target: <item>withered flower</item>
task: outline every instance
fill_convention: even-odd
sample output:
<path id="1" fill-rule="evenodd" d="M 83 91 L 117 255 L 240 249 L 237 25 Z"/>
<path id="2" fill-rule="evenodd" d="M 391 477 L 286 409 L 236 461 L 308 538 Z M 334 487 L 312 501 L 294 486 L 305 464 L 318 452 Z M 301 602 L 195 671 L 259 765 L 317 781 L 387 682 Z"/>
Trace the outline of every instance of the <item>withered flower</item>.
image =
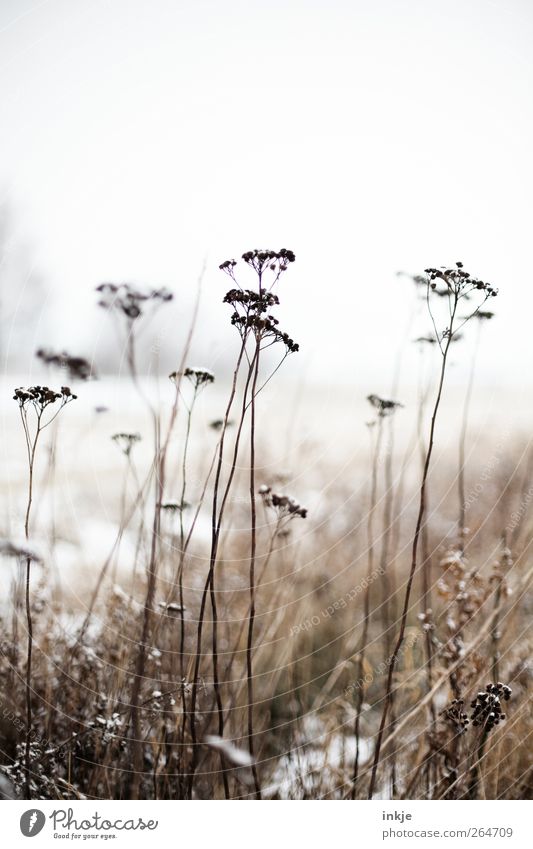
<path id="1" fill-rule="evenodd" d="M 71 379 L 77 379 L 85 381 L 95 377 L 92 367 L 89 361 L 82 357 L 69 355 L 66 351 L 57 353 L 49 349 L 41 348 L 36 351 L 36 356 L 47 365 L 52 365 L 67 370 Z"/>
<path id="2" fill-rule="evenodd" d="M 113 435 L 111 438 L 119 448 L 125 456 L 129 457 L 131 453 L 133 446 L 141 440 L 141 435 L 138 433 L 129 433 L 121 432 Z"/>
<path id="3" fill-rule="evenodd" d="M 485 692 L 479 692 L 471 704 L 473 711 L 471 717 L 474 726 L 482 726 L 485 732 L 489 732 L 495 725 L 498 725 L 500 721 L 505 720 L 506 716 L 502 711 L 501 700 L 507 701 L 511 698 L 512 690 L 508 685 L 499 682 L 495 684 L 487 683 Z"/>
<path id="4" fill-rule="evenodd" d="M 144 304 L 151 303 L 155 305 L 164 303 L 173 299 L 173 294 L 166 288 L 155 289 L 144 291 L 138 289 L 127 283 L 118 284 L 108 283 L 101 283 L 95 290 L 101 294 L 99 305 L 106 309 L 119 312 L 125 315 L 130 321 L 134 321 L 143 315 Z"/>
<path id="5" fill-rule="evenodd" d="M 383 418 L 384 417 L 392 415 L 398 408 L 403 408 L 403 405 L 399 402 L 384 399 L 375 394 L 371 394 L 366 397 L 369 402 L 378 412 L 378 416 Z"/>
<path id="6" fill-rule="evenodd" d="M 272 491 L 271 487 L 263 484 L 259 489 L 259 493 L 266 507 L 273 509 L 277 512 L 278 518 L 285 517 L 295 517 L 306 518 L 308 512 L 307 508 L 302 507 L 294 498 L 276 493 Z"/>

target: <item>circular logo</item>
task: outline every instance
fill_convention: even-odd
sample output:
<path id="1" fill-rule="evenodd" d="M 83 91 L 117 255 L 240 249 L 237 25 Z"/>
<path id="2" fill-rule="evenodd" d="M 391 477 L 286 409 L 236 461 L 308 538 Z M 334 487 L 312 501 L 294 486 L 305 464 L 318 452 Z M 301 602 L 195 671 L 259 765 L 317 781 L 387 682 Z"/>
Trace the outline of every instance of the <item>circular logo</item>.
<path id="1" fill-rule="evenodd" d="M 46 821 L 45 813 L 37 809 L 30 809 L 23 813 L 20 819 L 20 829 L 23 835 L 27 837 L 33 837 L 40 833 L 44 826 Z"/>

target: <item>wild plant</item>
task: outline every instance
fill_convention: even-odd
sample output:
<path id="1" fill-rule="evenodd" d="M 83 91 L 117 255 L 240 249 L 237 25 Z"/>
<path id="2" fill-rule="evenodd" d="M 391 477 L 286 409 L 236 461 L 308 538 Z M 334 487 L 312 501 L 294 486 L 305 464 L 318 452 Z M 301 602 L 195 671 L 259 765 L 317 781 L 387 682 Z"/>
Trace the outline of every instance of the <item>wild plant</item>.
<path id="1" fill-rule="evenodd" d="M 371 588 L 374 569 L 374 515 L 376 510 L 378 491 L 378 475 L 382 444 L 384 419 L 391 416 L 402 405 L 398 402 L 384 399 L 375 394 L 371 394 L 366 398 L 376 412 L 376 418 L 368 424 L 371 434 L 376 427 L 377 432 L 372 451 L 371 488 L 367 524 L 367 575 L 363 606 L 363 626 L 357 664 L 357 681 L 364 681 L 365 654 L 367 645 L 371 611 Z M 356 744 L 353 771 L 352 799 L 356 799 L 356 795 L 359 767 L 360 743 L 360 723 L 362 707 L 364 700 L 364 687 L 361 683 L 357 690 L 356 713 L 354 731 Z"/>
<path id="2" fill-rule="evenodd" d="M 140 715 L 141 686 L 145 670 L 148 638 L 150 633 L 157 583 L 161 511 L 164 495 L 167 449 L 177 416 L 182 367 L 178 371 L 179 376 L 176 382 L 176 392 L 166 436 L 162 438 L 160 417 L 140 383 L 136 353 L 138 337 L 159 307 L 173 299 L 173 294 L 165 288 L 143 291 L 127 284 L 104 283 L 96 288 L 101 296 L 99 305 L 106 309 L 116 321 L 119 334 L 123 334 L 123 340 L 130 377 L 144 401 L 152 419 L 154 436 L 154 457 L 153 468 L 155 480 L 154 493 L 154 505 L 148 568 L 148 575 L 140 638 L 138 643 L 131 697 L 131 714 L 132 742 L 134 754 L 134 768 L 131 778 L 130 793 L 132 798 L 138 798 L 143 768 L 143 751 Z M 198 299 L 183 356 L 187 355 L 197 311 Z"/>
<path id="3" fill-rule="evenodd" d="M 43 432 L 55 419 L 63 408 L 77 397 L 73 394 L 68 386 L 62 386 L 58 393 L 46 386 L 35 385 L 26 389 L 20 388 L 15 389 L 13 399 L 17 401 L 26 444 L 28 467 L 28 486 L 24 528 L 25 539 L 29 540 L 31 511 L 33 500 L 33 488 L 36 454 L 39 440 Z M 30 752 L 32 728 L 32 675 L 33 629 L 30 594 L 31 584 L 31 570 L 32 556 L 26 556 L 25 599 L 27 634 L 26 676 L 25 680 L 26 694 L 25 789 L 26 798 L 31 799 L 31 769 Z"/>
<path id="4" fill-rule="evenodd" d="M 7 619 L 0 608 L 0 680 L 4 685 L 0 727 L 0 797 L 6 778 L 14 793 L 24 794 L 30 768 L 32 798 L 360 798 L 375 768 L 374 795 L 396 798 L 521 798 L 530 795 L 531 774 L 524 742 L 532 729 L 525 694 L 530 683 L 525 594 L 533 570 L 526 564 L 531 536 L 531 455 L 518 446 L 515 476 L 495 477 L 479 497 L 480 520 L 463 547 L 458 532 L 456 462 L 437 461 L 437 429 L 442 428 L 439 401 L 448 382 L 446 351 L 492 291 L 458 268 L 429 271 L 415 286 L 427 299 L 438 332 L 416 343 L 425 350 L 419 408 L 404 435 L 398 403 L 370 395 L 373 419 L 369 457 L 362 448 L 332 483 L 332 466 L 308 460 L 316 442 L 303 425 L 302 450 L 291 450 L 282 470 L 273 468 L 283 416 L 263 432 L 262 389 L 296 345 L 277 325 L 277 282 L 292 261 L 288 251 L 245 253 L 242 262 L 222 264 L 232 283 L 226 297 L 238 342 L 225 412 L 200 424 L 199 397 L 210 405 L 211 371 L 189 367 L 188 341 L 166 386 L 167 408 L 155 402 L 137 344 L 164 297 L 134 297 L 120 286 L 115 307 L 108 303 L 126 347 L 125 360 L 139 398 L 134 423 L 123 422 L 104 437 L 116 447 L 112 470 L 115 486 L 101 492 L 119 515 L 109 552 L 98 562 L 86 561 L 90 587 L 68 595 L 49 591 L 43 564 L 38 585 L 33 529 L 46 527 L 36 509 L 43 502 L 41 481 L 34 477 L 28 541 L 0 540 L 0 555 L 32 561 L 30 602 L 31 664 L 20 663 L 20 584 Z M 41 363 L 82 379 L 94 376 L 66 353 L 42 349 Z M 458 435 L 466 458 L 474 371 L 472 360 Z M 57 511 L 57 560 L 76 544 L 64 511 Z M 427 380 L 435 360 L 441 368 L 427 433 Z M 140 416 L 147 414 L 155 431 L 151 457 Z M 408 526 L 412 503 L 416 509 L 417 544 Z M 202 539 L 203 512 L 211 514 L 209 540 Z M 58 398 L 44 412 L 43 425 L 62 405 Z M 36 446 L 37 468 L 44 466 L 41 448 L 52 432 Z M 312 521 L 292 489 L 312 506 Z M 513 687 L 513 708 L 506 712 L 506 691 Z M 504 507 L 492 503 L 503 491 L 508 490 Z M 402 616 L 394 614 L 400 595 L 402 586 Z M 36 412 L 27 400 L 28 424 Z M 418 476 L 418 448 L 423 472 Z"/>
<path id="5" fill-rule="evenodd" d="M 269 250 L 253 250 L 243 254 L 243 262 L 254 275 L 256 288 L 243 288 L 236 278 L 236 260 L 226 260 L 219 268 L 229 276 L 234 285 L 226 294 L 223 300 L 232 307 L 231 324 L 238 330 L 240 345 L 232 381 L 232 385 L 221 432 L 213 495 L 211 548 L 208 572 L 201 601 L 197 633 L 197 642 L 191 700 L 191 734 L 193 746 L 193 756 L 190 774 L 189 794 L 193 791 L 194 775 L 198 759 L 198 743 L 196 729 L 196 703 L 200 670 L 202 639 L 206 602 L 209 593 L 212 615 L 212 651 L 213 685 L 217 709 L 219 738 L 224 738 L 224 714 L 219 685 L 218 640 L 218 619 L 216 597 L 216 567 L 219 542 L 224 513 L 233 482 L 243 429 L 248 412 L 250 424 L 250 465 L 249 490 L 251 519 L 250 524 L 249 590 L 250 596 L 247 647 L 248 717 L 247 737 L 250 755 L 254 762 L 252 768 L 256 796 L 260 797 L 260 786 L 254 754 L 252 649 L 255 614 L 256 514 L 255 457 L 256 400 L 259 393 L 289 354 L 298 350 L 298 346 L 287 333 L 280 330 L 278 320 L 271 312 L 279 303 L 279 297 L 272 291 L 295 258 L 293 251 L 282 249 L 277 252 Z M 225 441 L 229 420 L 237 389 L 237 383 L 243 361 L 246 361 L 240 413 L 227 480 L 223 488 L 221 480 Z M 279 343 L 284 351 L 281 360 L 270 375 L 260 384 L 259 380 L 261 353 Z M 221 755 L 222 774 L 225 796 L 229 797 L 229 784 Z"/>
<path id="6" fill-rule="evenodd" d="M 502 721 L 506 720 L 506 715 L 502 709 L 502 701 L 508 702 L 512 694 L 511 687 L 501 682 L 487 684 L 485 691 L 479 693 L 471 704 L 472 711 L 471 718 L 472 726 L 479 729 L 475 749 L 468 792 L 469 798 L 476 798 L 478 785 L 480 777 L 480 765 L 490 733 Z"/>
<path id="7" fill-rule="evenodd" d="M 487 283 L 465 271 L 462 262 L 457 262 L 455 268 L 426 268 L 426 301 L 441 356 L 441 365 L 431 419 L 430 428 L 419 495 L 419 507 L 413 539 L 411 565 L 407 581 L 398 637 L 390 662 L 386 686 L 386 691 L 380 725 L 377 737 L 369 789 L 369 798 L 373 797 L 376 785 L 380 756 L 381 745 L 386 726 L 392 695 L 393 678 L 399 653 L 403 642 L 409 609 L 413 583 L 418 565 L 418 553 L 420 537 L 424 522 L 426 507 L 426 490 L 434 443 L 437 418 L 442 396 L 450 347 L 459 337 L 460 331 L 466 324 L 482 307 L 488 298 L 496 296 L 498 291 Z M 446 305 L 448 322 L 442 331 L 437 327 L 432 304 L 435 295 L 441 298 Z M 468 310 L 466 317 L 459 319 L 458 312 L 463 303 Z"/>

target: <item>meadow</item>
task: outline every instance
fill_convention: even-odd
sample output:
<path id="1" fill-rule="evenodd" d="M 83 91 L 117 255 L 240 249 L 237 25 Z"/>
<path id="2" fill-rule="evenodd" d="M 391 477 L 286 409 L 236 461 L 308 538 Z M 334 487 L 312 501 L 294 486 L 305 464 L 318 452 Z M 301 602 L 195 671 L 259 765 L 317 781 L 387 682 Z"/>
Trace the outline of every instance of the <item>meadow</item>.
<path id="1" fill-rule="evenodd" d="M 475 416 L 476 362 L 483 345 L 483 326 L 495 317 L 498 289 L 456 264 L 428 269 L 403 281 L 423 313 L 423 331 L 405 341 L 419 351 L 420 368 L 414 390 L 400 396 L 402 356 L 391 356 L 390 394 L 340 397 L 336 391 L 290 387 L 291 360 L 302 354 L 283 322 L 283 293 L 296 258 L 292 250 L 252 250 L 219 266 L 227 281 L 227 337 L 237 343 L 232 371 L 221 376 L 190 361 L 191 342 L 202 320 L 198 305 L 185 319 L 189 332 L 171 375 L 146 373 L 141 342 L 144 328 L 174 297 L 167 289 L 140 290 L 129 284 L 100 284 L 94 300 L 121 354 L 121 377 L 99 375 L 98 363 L 64 350 L 37 349 L 35 360 L 42 382 L 3 377 L 4 489 L 0 623 L 0 793 L 7 799 L 522 799 L 531 795 L 531 545 L 533 530 L 533 458 L 527 432 L 528 410 L 513 430 L 500 424 L 496 409 L 489 428 Z M 465 384 L 448 388 L 450 359 L 470 356 Z M 476 342 L 466 355 L 461 346 L 467 335 Z"/>

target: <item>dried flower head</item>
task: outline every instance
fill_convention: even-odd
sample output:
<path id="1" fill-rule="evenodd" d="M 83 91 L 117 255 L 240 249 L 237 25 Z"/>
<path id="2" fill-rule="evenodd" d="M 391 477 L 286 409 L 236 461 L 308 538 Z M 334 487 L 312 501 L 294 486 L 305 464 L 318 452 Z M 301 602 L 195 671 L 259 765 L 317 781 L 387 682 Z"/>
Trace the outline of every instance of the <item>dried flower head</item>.
<path id="1" fill-rule="evenodd" d="M 371 394 L 366 397 L 369 402 L 378 412 L 378 417 L 384 417 L 392 415 L 397 409 L 404 406 L 400 403 L 395 401 L 383 399 L 375 394 Z"/>
<path id="2" fill-rule="evenodd" d="M 141 435 L 138 433 L 129 433 L 121 432 L 113 435 L 111 438 L 119 448 L 125 456 L 129 457 L 131 453 L 133 446 L 141 440 Z"/>
<path id="3" fill-rule="evenodd" d="M 36 385 L 28 388 L 19 388 L 15 389 L 13 399 L 18 402 L 21 411 L 26 411 L 33 407 L 39 419 L 46 408 L 60 401 L 60 409 L 71 401 L 78 397 L 73 394 L 68 386 L 62 386 L 59 392 L 53 390 L 46 386 Z"/>
<path id="4" fill-rule="evenodd" d="M 85 381 L 95 376 L 90 363 L 84 358 L 77 356 L 71 356 L 65 351 L 57 353 L 49 349 L 40 348 L 36 351 L 36 355 L 41 361 L 47 365 L 52 365 L 68 371 L 70 378 Z"/>
<path id="5" fill-rule="evenodd" d="M 195 393 L 205 386 L 214 382 L 214 374 L 209 370 L 205 368 L 195 367 L 187 367 L 182 373 L 175 371 L 169 375 L 169 379 L 175 383 L 179 382 L 180 377 L 186 377 L 194 387 Z"/>
<path id="6" fill-rule="evenodd" d="M 498 295 L 498 290 L 480 279 L 473 276 L 464 270 L 462 262 L 456 262 L 455 267 L 449 268 L 444 267 L 438 268 L 429 268 L 425 269 L 425 274 L 427 275 L 430 289 L 440 294 L 453 293 L 462 297 L 469 297 L 475 290 L 484 292 L 487 297 Z M 441 290 L 437 290 L 437 280 L 444 282 L 447 288 Z"/>
<path id="7" fill-rule="evenodd" d="M 242 288 L 235 278 L 236 260 L 229 260 L 219 266 L 235 282 L 236 287 L 229 290 L 222 301 L 231 305 L 234 309 L 230 322 L 237 328 L 244 341 L 251 333 L 258 343 L 265 343 L 264 348 L 281 341 L 288 353 L 298 352 L 299 346 L 289 335 L 279 329 L 279 320 L 269 311 L 279 304 L 279 299 L 272 291 L 280 276 L 295 259 L 294 252 L 282 248 L 279 252 L 254 250 L 246 252 L 242 257 L 245 263 L 256 272 L 258 280 L 258 290 Z"/>
<path id="8" fill-rule="evenodd" d="M 126 316 L 130 321 L 134 321 L 142 316 L 145 305 L 150 303 L 155 306 L 173 300 L 173 294 L 166 288 L 155 289 L 143 291 L 128 284 L 101 283 L 95 290 L 100 293 L 101 298 L 98 304 L 106 309 L 116 311 Z"/>
<path id="9" fill-rule="evenodd" d="M 441 715 L 446 722 L 452 726 L 454 733 L 459 734 L 463 734 L 466 730 L 470 721 L 467 714 L 464 709 L 464 699 L 460 698 L 454 698 L 448 706 L 442 711 Z"/>
<path id="10" fill-rule="evenodd" d="M 275 510 L 279 518 L 286 517 L 295 517 L 306 518 L 308 513 L 307 509 L 303 507 L 294 499 L 286 495 L 281 495 L 272 491 L 271 487 L 262 484 L 258 491 L 266 507 Z"/>
<path id="11" fill-rule="evenodd" d="M 513 690 L 507 685 L 500 682 L 495 684 L 487 683 L 485 691 L 479 692 L 471 704 L 472 711 L 471 718 L 473 726 L 482 726 L 485 732 L 489 732 L 494 726 L 499 724 L 500 721 L 505 720 L 506 716 L 502 711 L 502 699 L 507 702 L 510 698 Z"/>
<path id="12" fill-rule="evenodd" d="M 295 261 L 295 255 L 293 251 L 282 248 L 280 251 L 254 249 L 243 254 L 242 258 L 258 275 L 262 275 L 267 270 L 277 274 L 286 270 L 289 264 Z M 237 263 L 233 258 L 222 263 L 219 268 L 232 276 Z"/>

